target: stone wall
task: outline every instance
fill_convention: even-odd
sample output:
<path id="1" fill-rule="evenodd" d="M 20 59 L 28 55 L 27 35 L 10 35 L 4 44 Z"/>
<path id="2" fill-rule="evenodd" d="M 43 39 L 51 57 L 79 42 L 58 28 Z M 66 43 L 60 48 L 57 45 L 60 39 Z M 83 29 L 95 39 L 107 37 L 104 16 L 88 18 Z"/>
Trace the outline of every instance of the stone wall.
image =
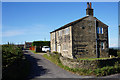
<path id="1" fill-rule="evenodd" d="M 97 52 L 100 58 L 101 57 L 108 57 L 108 26 L 107 26 L 103 23 L 100 21 L 98 19 L 96 23 L 95 20 L 97 19 L 91 16 L 88 17 L 74 24 L 72 28 L 72 47 L 73 51 L 72 52 L 74 57 L 83 58 L 95 58 L 96 56 L 96 44 L 97 46 Z M 102 27 L 103 29 L 103 34 L 97 34 L 97 45 L 96 42 L 96 32 L 97 28 L 95 27 Z M 105 45 L 104 46 L 105 49 L 101 49 L 101 42 L 104 42 Z"/>
<path id="2" fill-rule="evenodd" d="M 73 25 L 72 31 L 73 37 L 73 53 L 74 57 L 85 58 L 95 58 L 96 56 L 96 43 L 95 28 L 95 22 L 93 17 L 87 17 L 91 19 L 90 20 L 86 19 L 84 19 L 81 21 Z"/>
<path id="3" fill-rule="evenodd" d="M 120 64 L 120 58 L 113 58 L 107 59 L 93 60 L 80 60 L 70 59 L 62 57 L 60 57 L 60 61 L 61 61 L 63 65 L 68 66 L 70 68 L 77 68 L 88 69 L 92 69 L 101 68 L 107 66 L 114 66 L 115 62 L 117 62 L 117 60 Z"/>
<path id="4" fill-rule="evenodd" d="M 98 39 L 98 44 L 99 50 L 98 50 L 100 53 L 100 57 L 108 57 L 109 52 L 108 49 L 109 45 L 108 47 L 108 26 L 99 21 L 97 21 L 97 26 L 99 27 L 103 27 L 103 34 L 99 34 L 97 35 Z M 104 42 L 105 43 L 104 48 L 106 49 L 102 49 L 101 46 L 101 42 Z"/>
<path id="5" fill-rule="evenodd" d="M 56 46 L 55 43 L 55 32 L 54 32 L 50 34 L 50 42 L 51 52 L 55 51 L 56 50 L 55 47 Z"/>
<path id="6" fill-rule="evenodd" d="M 108 57 L 108 52 L 109 54 L 108 47 L 108 26 L 103 23 L 96 18 L 92 16 L 88 16 L 88 17 L 82 19 L 72 23 L 72 24 L 69 25 L 65 27 L 51 33 L 51 52 L 56 51 L 60 53 L 61 53 L 62 56 L 69 58 L 96 58 L 97 56 L 96 57 L 96 52 L 98 53 L 99 57 Z M 97 34 L 97 37 L 96 36 L 96 34 L 97 28 L 95 27 L 102 27 L 103 29 L 103 34 Z M 69 34 L 65 34 L 68 27 L 69 29 Z M 104 49 L 101 48 L 101 44 L 104 43 Z M 97 41 L 96 43 L 96 39 L 97 38 Z M 96 48 L 97 46 L 97 50 Z"/>
<path id="7" fill-rule="evenodd" d="M 71 26 L 64 29 L 61 29 L 61 30 L 57 31 L 59 33 L 59 31 L 61 31 L 62 32 L 62 36 L 59 36 L 59 34 L 58 33 L 56 39 L 57 39 L 57 48 L 60 48 L 60 52 L 59 49 L 58 50 L 59 53 L 61 53 L 62 56 L 64 56 L 64 57 L 73 58 L 73 56 L 72 56 L 72 46 L 71 43 L 72 43 L 72 40 L 71 40 Z M 66 34 L 66 29 L 68 29 L 69 30 L 68 33 Z M 57 38 L 58 37 L 58 38 Z"/>
<path id="8" fill-rule="evenodd" d="M 72 50 L 72 38 L 71 27 L 73 26 L 69 26 L 69 27 L 62 29 L 58 31 L 56 31 L 52 33 L 51 34 L 51 52 L 56 51 L 62 55 L 62 56 L 73 59 Z M 68 29 L 67 35 L 66 33 L 66 29 Z"/>

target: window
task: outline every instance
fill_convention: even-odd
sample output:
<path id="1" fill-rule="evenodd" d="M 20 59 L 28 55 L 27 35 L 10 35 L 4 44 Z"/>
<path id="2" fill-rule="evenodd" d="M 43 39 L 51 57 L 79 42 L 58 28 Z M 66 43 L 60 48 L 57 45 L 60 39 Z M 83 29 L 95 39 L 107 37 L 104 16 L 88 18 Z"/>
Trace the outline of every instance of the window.
<path id="1" fill-rule="evenodd" d="M 105 49 L 105 45 L 104 42 L 101 42 L 101 49 Z"/>
<path id="2" fill-rule="evenodd" d="M 69 34 L 70 31 L 68 27 L 66 30 L 66 34 Z"/>
<path id="3" fill-rule="evenodd" d="M 65 28 L 64 33 L 66 35 L 70 33 L 70 31 L 69 27 L 67 28 Z"/>
<path id="4" fill-rule="evenodd" d="M 97 27 L 97 33 L 99 34 L 103 34 L 103 28 L 101 27 Z"/>
<path id="5" fill-rule="evenodd" d="M 100 27 L 100 33 L 103 34 L 103 29 L 104 28 Z"/>
<path id="6" fill-rule="evenodd" d="M 100 34 L 99 27 L 97 27 L 97 33 Z"/>
<path id="7" fill-rule="evenodd" d="M 52 39 L 56 38 L 55 37 L 55 33 L 52 33 Z"/>
<path id="8" fill-rule="evenodd" d="M 59 36 L 62 36 L 62 30 L 59 31 Z"/>
<path id="9" fill-rule="evenodd" d="M 66 42 L 66 35 L 64 35 L 62 39 L 63 42 Z"/>
<path id="10" fill-rule="evenodd" d="M 63 45 L 63 49 L 65 52 L 68 48 L 68 45 L 64 44 Z"/>

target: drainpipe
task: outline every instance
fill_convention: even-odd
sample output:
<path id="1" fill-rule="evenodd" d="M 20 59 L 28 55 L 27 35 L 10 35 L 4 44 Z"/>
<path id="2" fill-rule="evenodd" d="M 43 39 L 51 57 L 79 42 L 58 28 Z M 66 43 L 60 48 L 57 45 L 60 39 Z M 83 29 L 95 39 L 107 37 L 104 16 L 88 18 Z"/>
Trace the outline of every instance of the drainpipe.
<path id="1" fill-rule="evenodd" d="M 96 25 L 97 21 L 95 19 L 95 31 L 96 43 L 96 57 L 99 58 L 97 47 L 97 26 Z"/>

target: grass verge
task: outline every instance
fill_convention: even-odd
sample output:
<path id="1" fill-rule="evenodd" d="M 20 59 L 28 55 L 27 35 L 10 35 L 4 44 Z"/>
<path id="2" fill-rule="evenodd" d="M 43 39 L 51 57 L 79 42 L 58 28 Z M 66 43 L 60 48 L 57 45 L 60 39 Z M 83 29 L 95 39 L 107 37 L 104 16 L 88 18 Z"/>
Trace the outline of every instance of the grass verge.
<path id="1" fill-rule="evenodd" d="M 79 58 L 76 60 L 100 60 L 109 59 L 111 58 L 85 58 L 83 59 Z"/>
<path id="2" fill-rule="evenodd" d="M 44 51 L 38 52 L 36 52 L 32 50 L 29 50 L 34 53 L 36 54 L 39 53 L 43 52 L 41 53 L 46 53 Z"/>
<path id="3" fill-rule="evenodd" d="M 44 54 L 43 57 L 54 63 L 60 67 L 66 70 L 76 74 L 83 75 L 87 75 L 100 76 L 104 76 L 113 74 L 118 73 L 120 73 L 120 64 L 118 64 L 118 63 L 113 66 L 107 66 L 102 68 L 92 69 L 87 69 L 73 68 L 69 68 L 68 66 L 64 66 L 61 62 L 59 58 L 61 56 L 58 54 L 54 55 L 50 54 L 49 56 L 46 54 Z M 93 58 L 92 60 L 94 60 Z"/>
<path id="4" fill-rule="evenodd" d="M 120 56 L 120 51 L 117 51 L 117 54 L 119 58 Z"/>
<path id="5" fill-rule="evenodd" d="M 36 52 L 32 50 L 29 50 L 32 52 L 36 54 L 38 52 Z"/>

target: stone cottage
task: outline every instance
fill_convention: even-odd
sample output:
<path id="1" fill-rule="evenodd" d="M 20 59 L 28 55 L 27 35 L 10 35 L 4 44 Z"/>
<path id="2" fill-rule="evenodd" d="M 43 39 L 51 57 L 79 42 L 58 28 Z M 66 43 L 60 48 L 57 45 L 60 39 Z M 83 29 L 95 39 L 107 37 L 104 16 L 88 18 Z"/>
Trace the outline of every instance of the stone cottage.
<path id="1" fill-rule="evenodd" d="M 87 3 L 86 16 L 77 20 L 67 24 L 51 32 L 50 31 L 51 47 L 51 52 L 56 51 L 60 53 L 63 57 L 72 58 L 70 59 L 77 58 L 94 58 L 98 57 L 96 58 L 103 57 L 108 57 L 108 26 L 99 20 L 95 17 L 93 16 L 94 14 L 93 15 L 93 10 L 91 6 L 91 3 L 87 2 L 89 3 Z"/>

